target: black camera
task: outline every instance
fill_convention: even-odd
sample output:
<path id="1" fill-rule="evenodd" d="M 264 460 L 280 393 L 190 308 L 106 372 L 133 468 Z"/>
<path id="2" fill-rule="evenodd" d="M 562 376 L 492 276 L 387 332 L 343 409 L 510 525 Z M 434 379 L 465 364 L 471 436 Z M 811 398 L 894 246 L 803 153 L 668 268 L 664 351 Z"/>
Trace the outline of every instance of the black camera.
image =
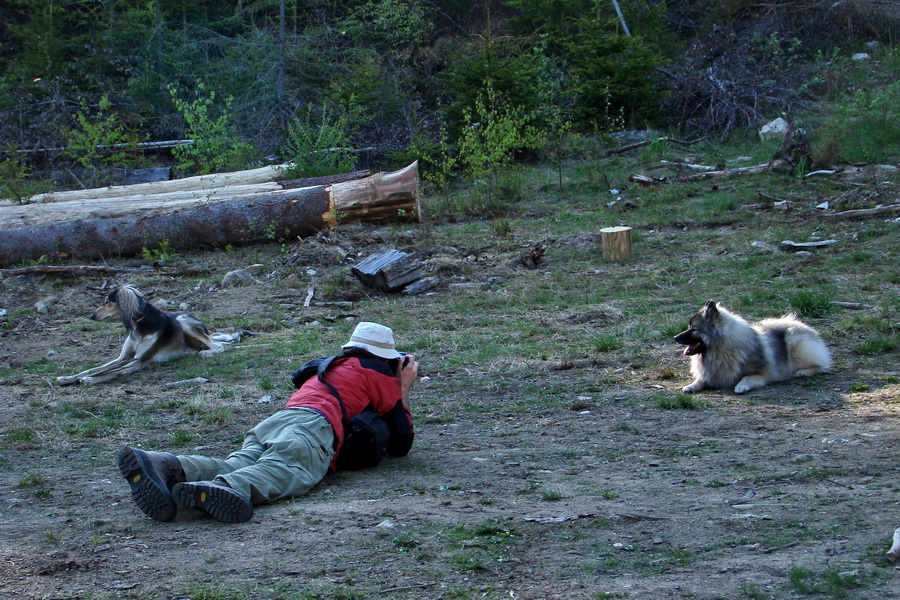
<path id="1" fill-rule="evenodd" d="M 391 370 L 396 372 L 397 368 L 402 364 L 402 368 L 405 368 L 409 362 L 409 357 L 405 352 L 400 352 L 400 358 L 389 359 L 386 361 Z"/>

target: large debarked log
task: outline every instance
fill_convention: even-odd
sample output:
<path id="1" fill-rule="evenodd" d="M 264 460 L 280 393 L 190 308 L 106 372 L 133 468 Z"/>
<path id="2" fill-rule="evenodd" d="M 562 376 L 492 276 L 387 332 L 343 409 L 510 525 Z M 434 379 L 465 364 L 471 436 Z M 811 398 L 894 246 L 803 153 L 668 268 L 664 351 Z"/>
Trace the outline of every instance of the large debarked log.
<path id="1" fill-rule="evenodd" d="M 164 243 L 168 249 L 180 251 L 292 239 L 311 235 L 344 222 L 414 222 L 420 219 L 417 162 L 391 173 L 381 173 L 353 181 L 288 190 L 260 191 L 236 195 L 225 187 L 220 193 L 200 194 L 192 198 L 156 196 L 133 198 L 130 207 L 114 205 L 99 209 L 103 201 L 88 201 L 60 202 L 11 208 L 25 209 L 20 218 L 0 218 L 0 265 L 9 265 L 43 257 L 87 259 L 140 254 L 144 248 L 155 249 Z M 46 209 L 39 218 L 29 213 Z M 28 225 L 15 226 L 23 222 L 36 221 Z"/>

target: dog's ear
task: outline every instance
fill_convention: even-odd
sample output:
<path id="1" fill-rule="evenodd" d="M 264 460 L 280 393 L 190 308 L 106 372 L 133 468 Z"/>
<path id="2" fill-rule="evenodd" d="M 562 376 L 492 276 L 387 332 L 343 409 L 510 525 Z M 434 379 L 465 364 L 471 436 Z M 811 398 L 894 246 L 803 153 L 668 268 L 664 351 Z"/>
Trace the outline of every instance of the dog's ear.
<path id="1" fill-rule="evenodd" d="M 716 302 L 712 300 L 708 300 L 704 308 L 704 312 L 710 317 L 715 316 L 718 312 L 718 310 Z"/>

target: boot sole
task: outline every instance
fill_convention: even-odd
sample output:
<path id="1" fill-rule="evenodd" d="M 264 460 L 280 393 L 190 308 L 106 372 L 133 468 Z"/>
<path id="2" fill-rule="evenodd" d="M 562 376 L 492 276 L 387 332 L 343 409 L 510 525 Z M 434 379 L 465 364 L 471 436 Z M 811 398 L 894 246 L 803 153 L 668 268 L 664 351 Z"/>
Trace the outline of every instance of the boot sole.
<path id="1" fill-rule="evenodd" d="M 153 519 L 164 522 L 172 520 L 177 512 L 177 506 L 165 483 L 161 481 L 153 470 L 146 467 L 139 454 L 133 448 L 125 447 L 119 453 L 117 461 L 119 469 L 123 477 L 128 481 L 133 499 L 137 505 L 145 514 Z"/>
<path id="2" fill-rule="evenodd" d="M 173 489 L 172 494 L 177 505 L 184 508 L 196 508 L 206 512 L 214 518 L 220 521 L 230 523 L 239 523 L 248 521 L 252 518 L 254 511 L 253 505 L 237 492 L 229 488 L 220 486 L 200 483 L 179 483 Z"/>

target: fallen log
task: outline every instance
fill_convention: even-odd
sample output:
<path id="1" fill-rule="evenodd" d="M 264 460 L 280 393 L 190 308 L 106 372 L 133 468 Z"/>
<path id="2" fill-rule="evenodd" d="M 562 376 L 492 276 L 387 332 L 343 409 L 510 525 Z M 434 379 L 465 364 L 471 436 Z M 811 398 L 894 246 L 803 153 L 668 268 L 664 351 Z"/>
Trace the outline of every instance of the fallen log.
<path id="1" fill-rule="evenodd" d="M 308 236 L 343 222 L 414 222 L 419 220 L 417 162 L 391 173 L 379 173 L 363 179 L 291 190 L 264 188 L 226 188 L 193 194 L 185 191 L 149 196 L 133 196 L 123 199 L 79 200 L 36 205 L 0 206 L 0 265 L 9 265 L 46 256 L 50 258 L 92 258 L 134 255 L 163 245 L 174 251 L 205 249 L 270 241 L 280 241 Z"/>

